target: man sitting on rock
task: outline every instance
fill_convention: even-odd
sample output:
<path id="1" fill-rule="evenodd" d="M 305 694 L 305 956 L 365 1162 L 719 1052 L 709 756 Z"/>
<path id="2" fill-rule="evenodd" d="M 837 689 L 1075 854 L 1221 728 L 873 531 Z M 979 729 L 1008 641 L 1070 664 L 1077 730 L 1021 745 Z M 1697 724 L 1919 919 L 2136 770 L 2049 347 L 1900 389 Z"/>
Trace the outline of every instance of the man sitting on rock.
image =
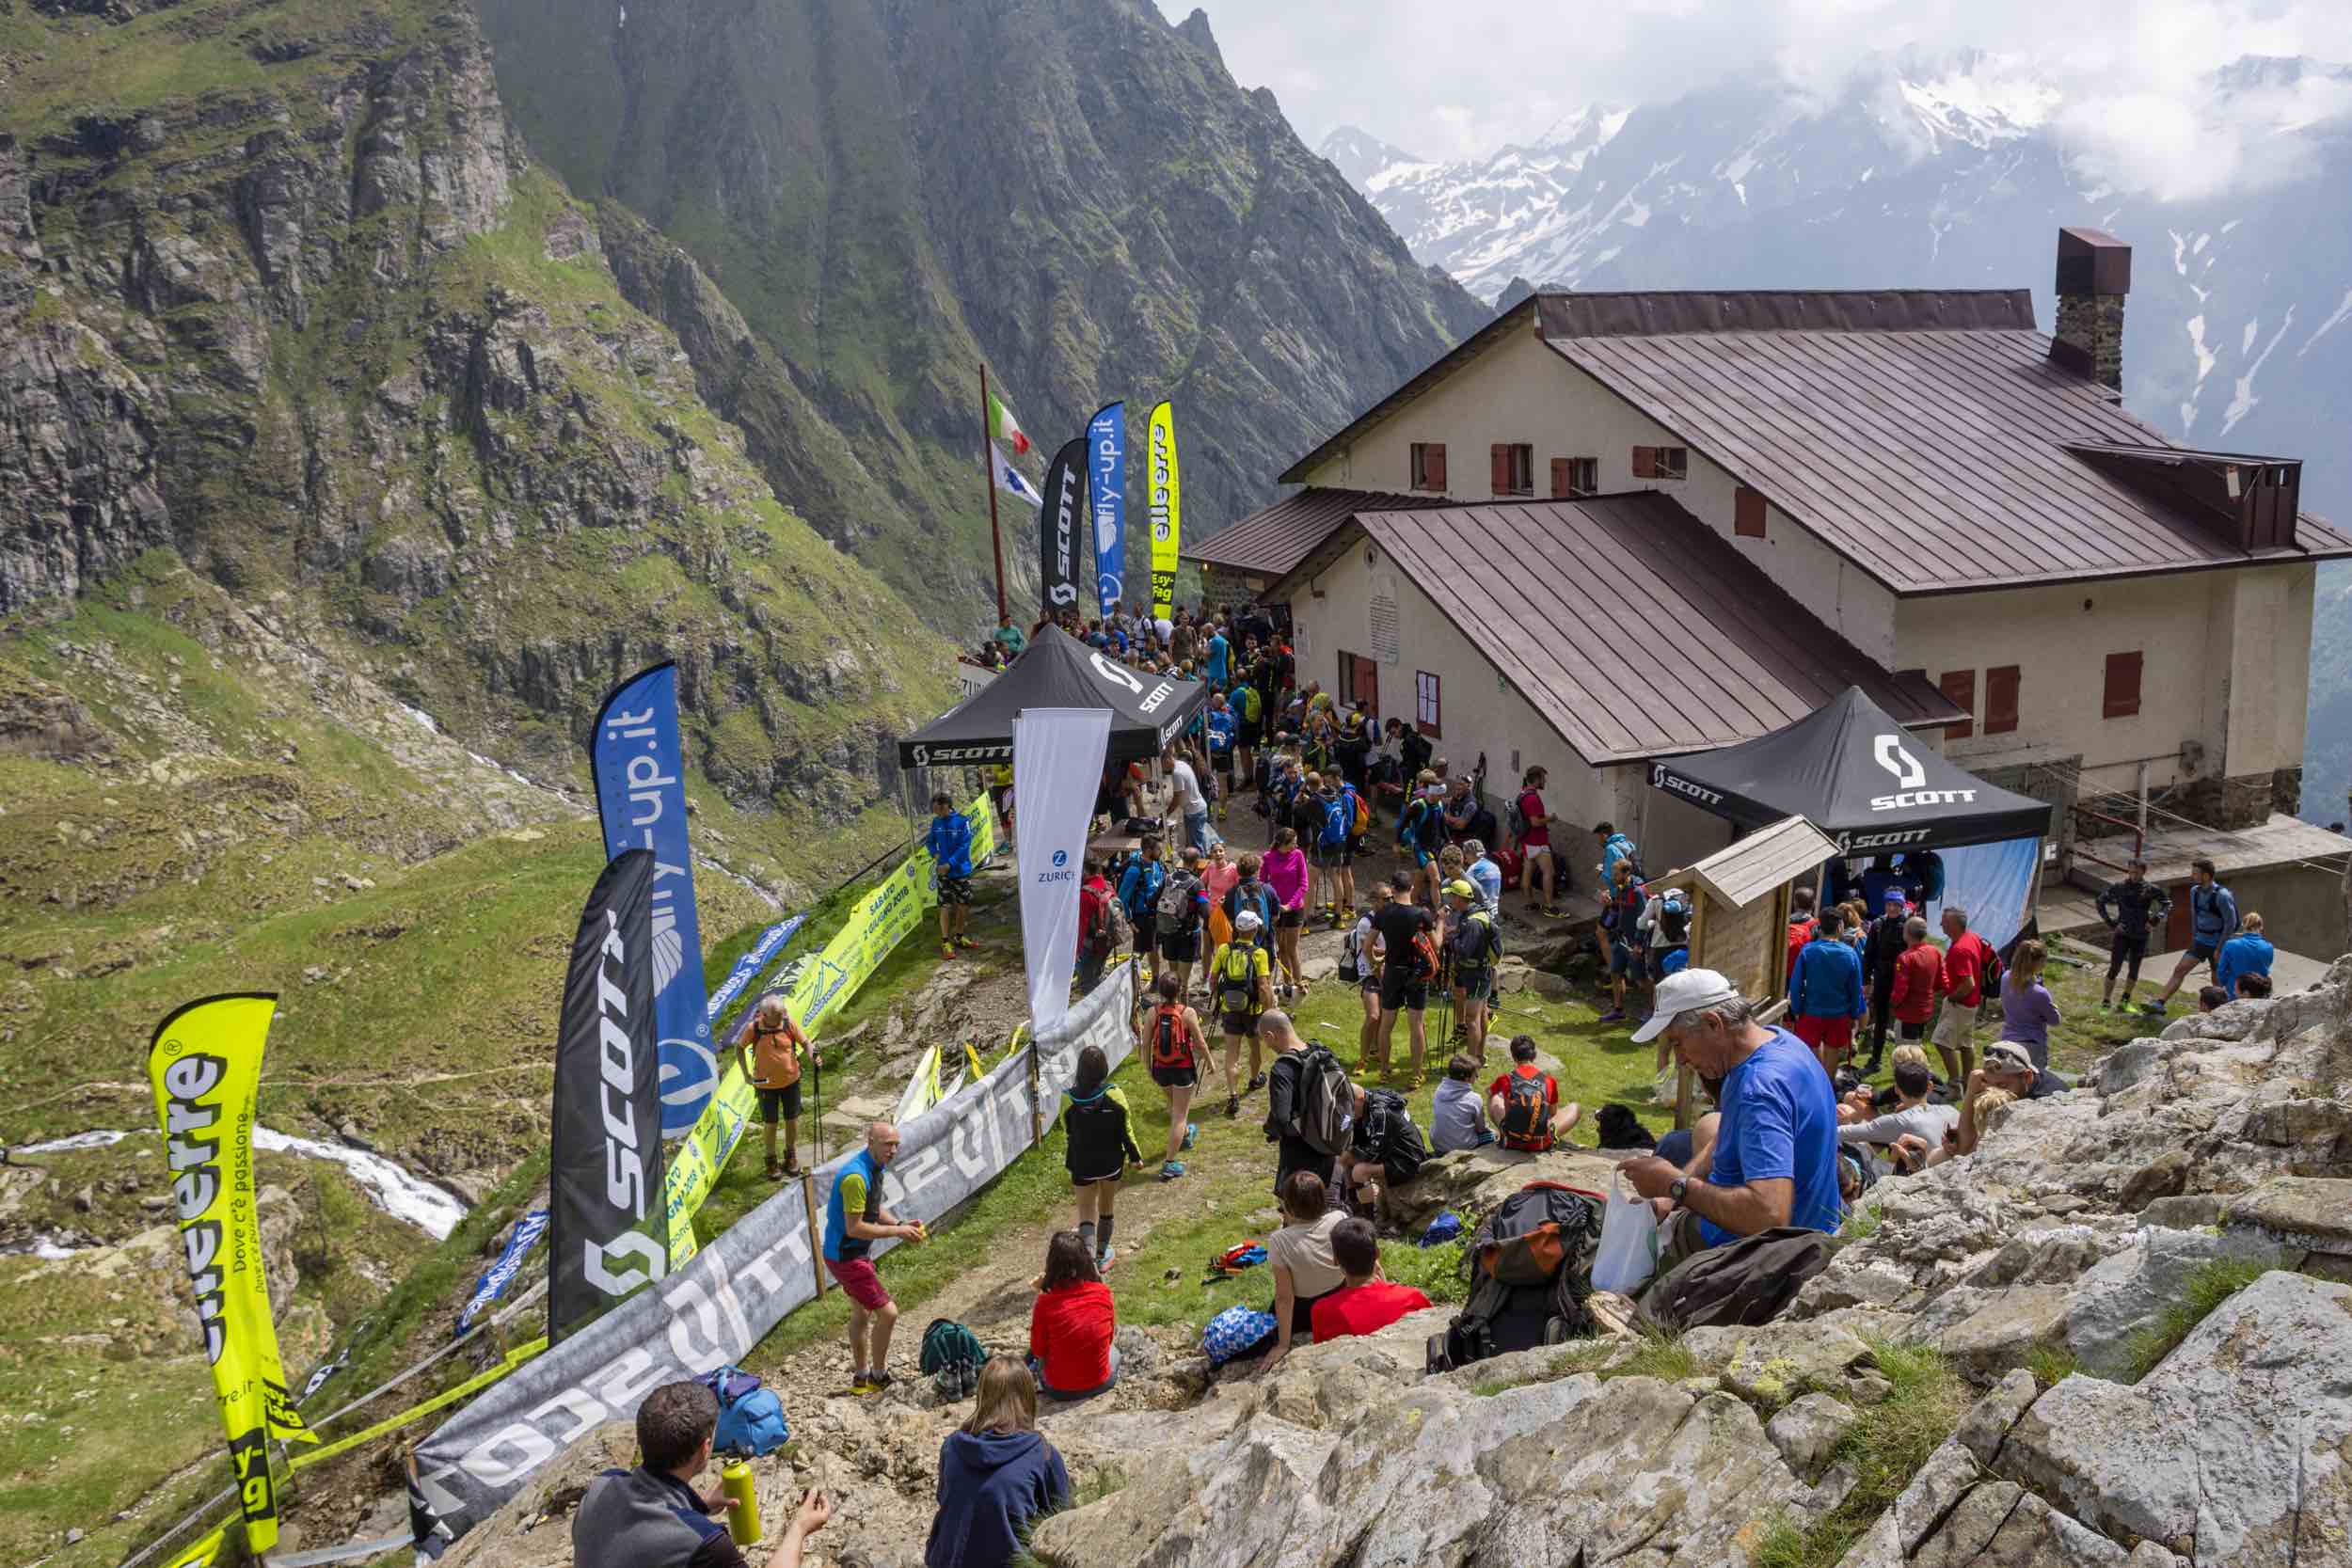
<path id="1" fill-rule="evenodd" d="M 1315 1342 L 1320 1345 L 1337 1338 L 1375 1334 L 1412 1312 L 1426 1308 L 1432 1304 L 1420 1290 L 1387 1282 L 1381 1275 L 1378 1248 L 1373 1226 L 1359 1217 L 1341 1220 L 1331 1234 L 1333 1258 L 1346 1275 L 1344 1285 L 1315 1303 L 1310 1317 Z"/>
<path id="2" fill-rule="evenodd" d="M 1688 968 L 1660 983 L 1655 1015 L 1633 1034 L 1636 1044 L 1663 1037 L 1682 1066 L 1724 1080 L 1710 1166 L 1704 1178 L 1693 1178 L 1656 1154 L 1623 1162 L 1618 1172 L 1670 1225 L 1661 1234 L 1660 1275 L 1700 1249 L 1788 1225 L 1834 1232 L 1842 1219 L 1837 1156 L 1837 1118 L 1834 1085 L 1808 1047 L 1788 1030 L 1760 1024 L 1752 1005 L 1717 971 Z"/>
<path id="3" fill-rule="evenodd" d="M 719 1407 L 715 1393 L 699 1380 L 684 1380 L 657 1386 L 642 1402 L 635 1418 L 642 1463 L 633 1470 L 607 1470 L 591 1482 L 573 1517 L 572 1535 L 576 1568 L 745 1568 L 745 1560 L 718 1514 L 723 1500 L 700 1496 L 691 1485 L 711 1461 Z M 811 1490 L 767 1560 L 768 1568 L 800 1568 L 806 1538 L 823 1528 L 832 1512 L 824 1494 Z"/>
<path id="4" fill-rule="evenodd" d="M 2047 1069 L 2035 1068 L 2023 1043 L 2002 1039 L 1986 1048 L 1983 1068 L 1972 1075 L 1968 1092 L 1977 1092 L 1979 1079 L 1983 1086 L 2008 1090 L 2015 1100 L 2035 1100 L 2068 1091 L 2072 1085 Z"/>

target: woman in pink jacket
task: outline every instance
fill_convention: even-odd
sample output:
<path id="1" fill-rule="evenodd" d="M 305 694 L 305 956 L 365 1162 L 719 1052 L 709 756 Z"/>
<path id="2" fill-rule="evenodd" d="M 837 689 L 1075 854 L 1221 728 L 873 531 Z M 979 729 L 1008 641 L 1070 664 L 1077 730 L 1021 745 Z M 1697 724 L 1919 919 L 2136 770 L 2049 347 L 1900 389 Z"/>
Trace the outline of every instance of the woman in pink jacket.
<path id="1" fill-rule="evenodd" d="M 1281 905 L 1276 923 L 1277 951 L 1285 976 L 1279 994 L 1286 1002 L 1306 990 L 1297 946 L 1303 927 L 1310 884 L 1308 857 L 1298 845 L 1295 830 L 1285 827 L 1277 832 L 1274 847 L 1263 855 L 1260 873 Z"/>

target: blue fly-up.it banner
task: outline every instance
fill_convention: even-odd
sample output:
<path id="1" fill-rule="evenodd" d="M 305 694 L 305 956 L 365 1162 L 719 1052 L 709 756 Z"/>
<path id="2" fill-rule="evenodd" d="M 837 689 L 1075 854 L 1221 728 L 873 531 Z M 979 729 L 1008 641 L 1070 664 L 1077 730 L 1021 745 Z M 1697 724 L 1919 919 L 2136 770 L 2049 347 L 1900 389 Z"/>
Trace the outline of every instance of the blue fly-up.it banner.
<path id="1" fill-rule="evenodd" d="M 1116 402 L 1102 408 L 1089 423 L 1087 439 L 1089 483 L 1094 531 L 1099 603 L 1105 617 L 1123 594 L 1125 426 L 1123 402 Z"/>
<path id="2" fill-rule="evenodd" d="M 515 1224 L 498 1259 L 481 1277 L 454 1326 L 453 1333 L 460 1336 L 469 1331 L 476 1317 L 502 1295 L 520 1267 L 526 1254 L 548 1227 L 549 1215 L 547 1210 L 532 1210 Z"/>
<path id="3" fill-rule="evenodd" d="M 679 1137 L 694 1124 L 716 1088 L 719 1066 L 712 1049 L 689 846 L 675 665 L 666 662 L 640 673 L 612 691 L 598 714 L 592 739 L 592 763 L 605 846 L 609 856 L 641 847 L 651 850 L 657 860 L 651 908 L 663 1136 Z"/>

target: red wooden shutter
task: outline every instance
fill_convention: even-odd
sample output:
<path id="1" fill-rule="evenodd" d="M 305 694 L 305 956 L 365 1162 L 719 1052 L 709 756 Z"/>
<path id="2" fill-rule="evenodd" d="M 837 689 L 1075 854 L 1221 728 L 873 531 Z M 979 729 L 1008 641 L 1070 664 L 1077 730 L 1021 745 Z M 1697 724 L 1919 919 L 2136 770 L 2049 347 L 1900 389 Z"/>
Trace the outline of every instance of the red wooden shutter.
<path id="1" fill-rule="evenodd" d="M 1426 488 L 1442 493 L 1447 487 L 1446 445 L 1441 442 L 1424 444 L 1423 473 Z"/>
<path id="2" fill-rule="evenodd" d="M 1742 485 L 1736 490 L 1735 510 L 1735 532 L 1737 536 L 1761 539 L 1767 537 L 1767 514 L 1765 498 L 1760 491 Z"/>
<path id="3" fill-rule="evenodd" d="M 1550 495 L 1552 499 L 1567 499 L 1574 493 L 1570 482 L 1571 464 L 1568 458 L 1552 458 L 1550 462 Z"/>
<path id="4" fill-rule="evenodd" d="M 2109 654 L 2106 658 L 2103 704 L 2103 718 L 2134 716 L 2139 713 L 2143 655 L 2140 651 Z"/>
<path id="5" fill-rule="evenodd" d="M 1511 492 L 1511 461 L 1509 445 L 1502 443 L 1495 443 L 1490 446 L 1490 490 L 1494 496 L 1504 496 Z"/>
<path id="6" fill-rule="evenodd" d="M 1947 672 L 1940 678 L 1939 685 L 1944 695 L 1955 705 L 1973 715 L 1975 705 L 1976 672 L 1972 670 Z M 1973 719 L 1964 719 L 1945 726 L 1945 738 L 1948 741 L 1966 739 L 1974 734 Z"/>
<path id="7" fill-rule="evenodd" d="M 2018 726 L 2018 703 L 2021 671 L 2019 666 L 2005 666 L 1987 669 L 1985 687 L 1984 733 L 1990 735 L 2014 732 Z"/>
<path id="8" fill-rule="evenodd" d="M 1631 465 L 1632 476 L 1637 479 L 1657 477 L 1658 471 L 1657 447 L 1636 445 L 1631 450 Z"/>

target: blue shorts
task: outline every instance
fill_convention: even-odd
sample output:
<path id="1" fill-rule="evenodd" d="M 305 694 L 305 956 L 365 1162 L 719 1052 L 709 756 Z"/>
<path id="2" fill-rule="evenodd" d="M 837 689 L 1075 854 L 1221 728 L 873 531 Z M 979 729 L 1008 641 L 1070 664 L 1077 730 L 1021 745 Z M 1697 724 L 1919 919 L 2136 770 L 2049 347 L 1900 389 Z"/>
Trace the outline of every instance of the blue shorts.
<path id="1" fill-rule="evenodd" d="M 1611 953 L 1611 974 L 1621 976 L 1641 976 L 1646 973 L 1643 953 L 1621 942 L 1613 942 Z"/>

